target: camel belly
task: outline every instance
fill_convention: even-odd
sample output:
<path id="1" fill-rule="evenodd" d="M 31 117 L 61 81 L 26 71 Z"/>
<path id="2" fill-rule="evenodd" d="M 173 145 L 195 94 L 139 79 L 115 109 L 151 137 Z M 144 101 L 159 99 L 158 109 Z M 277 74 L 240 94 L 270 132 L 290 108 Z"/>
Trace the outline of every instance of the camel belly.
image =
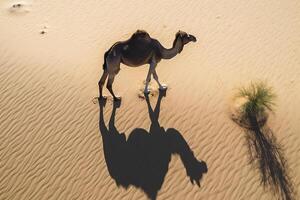
<path id="1" fill-rule="evenodd" d="M 122 58 L 121 62 L 126 65 L 132 67 L 136 67 L 146 64 L 150 63 L 148 62 L 150 61 L 141 59 L 137 60 L 134 60 L 126 58 Z"/>
<path id="2" fill-rule="evenodd" d="M 144 47 L 140 48 L 136 46 L 135 47 L 129 46 L 124 46 L 122 51 L 121 62 L 126 65 L 130 66 L 135 67 L 146 64 L 150 63 L 151 60 L 153 56 L 153 52 L 152 52 L 151 48 L 146 48 Z"/>

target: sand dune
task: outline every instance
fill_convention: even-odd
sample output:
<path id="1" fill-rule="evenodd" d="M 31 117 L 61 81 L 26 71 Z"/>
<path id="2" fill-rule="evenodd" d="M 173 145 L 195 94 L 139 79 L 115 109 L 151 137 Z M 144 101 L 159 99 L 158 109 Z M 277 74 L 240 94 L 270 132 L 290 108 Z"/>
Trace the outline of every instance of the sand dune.
<path id="1" fill-rule="evenodd" d="M 157 199 L 276 199 L 274 195 L 260 185 L 259 174 L 248 162 L 248 155 L 244 131 L 230 119 L 230 102 L 234 89 L 257 79 L 267 80 L 278 96 L 275 115 L 271 115 L 268 124 L 272 129 L 279 143 L 283 145 L 293 183 L 297 192 L 300 188 L 300 123 L 299 89 L 300 65 L 300 3 L 295 0 L 289 0 L 284 2 L 272 1 L 233 1 L 229 2 L 209 1 L 70 1 L 59 1 L 5 0 L 0 2 L 0 139 L 0 199 L 148 199 L 144 189 L 131 185 L 127 188 L 117 186 L 115 179 L 110 176 L 105 156 L 102 137 L 99 128 L 99 103 L 94 104 L 93 99 L 98 96 L 98 81 L 102 72 L 103 54 L 115 41 L 127 39 L 136 29 L 145 29 L 167 47 L 171 47 L 175 34 L 179 29 L 195 35 L 199 39 L 197 43 L 187 45 L 182 52 L 172 60 L 162 61 L 157 68 L 160 80 L 169 86 L 166 96 L 161 100 L 159 123 L 164 130 L 176 129 L 180 134 L 199 162 L 203 161 L 207 164 L 208 172 L 204 174 L 200 182 L 201 187 L 191 183 L 179 154 L 172 155 L 162 184 L 157 194 Z M 121 105 L 116 111 L 114 125 L 119 133 L 124 133 L 127 139 L 136 128 L 149 131 L 151 125 L 146 100 L 139 97 L 148 67 L 132 68 L 122 66 L 114 84 L 115 91 L 123 97 Z M 113 108 L 112 100 L 108 100 L 103 110 L 104 121 L 107 125 Z M 153 108 L 157 104 L 158 91 L 149 100 Z M 156 90 L 156 84 L 152 83 L 153 90 Z M 104 93 L 110 95 L 105 88 Z"/>

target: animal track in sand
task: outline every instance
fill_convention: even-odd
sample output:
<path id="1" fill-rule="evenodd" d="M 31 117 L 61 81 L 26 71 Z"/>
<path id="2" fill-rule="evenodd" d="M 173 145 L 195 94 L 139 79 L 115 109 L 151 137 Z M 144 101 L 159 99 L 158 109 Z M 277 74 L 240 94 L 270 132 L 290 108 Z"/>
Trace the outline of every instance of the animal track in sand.
<path id="1" fill-rule="evenodd" d="M 105 100 L 107 103 L 108 101 L 110 105 L 112 105 L 114 101 L 113 97 L 111 96 L 106 96 L 104 95 Z M 98 104 L 99 100 L 99 97 L 94 97 L 92 100 L 93 104 Z"/>
<path id="2" fill-rule="evenodd" d="M 150 97 L 154 97 L 158 96 L 159 92 L 159 90 L 158 85 L 155 84 L 151 81 L 150 80 L 148 87 L 148 88 L 150 91 L 148 95 Z M 145 79 L 142 84 L 139 86 L 138 97 L 143 100 L 145 99 L 144 91 L 146 82 L 145 83 Z M 166 84 L 162 84 L 163 86 L 167 86 Z M 168 85 L 168 90 L 170 90 L 170 88 Z"/>
<path id="3" fill-rule="evenodd" d="M 43 26 L 43 29 L 41 29 L 40 34 L 44 35 L 45 34 L 48 32 L 48 27 L 47 26 Z"/>
<path id="4" fill-rule="evenodd" d="M 94 97 L 92 100 L 93 104 L 97 104 L 99 100 L 99 97 Z"/>
<path id="5" fill-rule="evenodd" d="M 18 4 L 15 4 L 11 7 L 15 8 L 19 8 L 23 5 L 20 3 L 16 3 Z"/>
<path id="6" fill-rule="evenodd" d="M 30 12 L 30 9 L 31 5 L 30 4 L 26 2 L 27 3 L 23 2 L 16 2 L 18 3 L 14 3 L 9 7 L 9 11 L 12 13 L 17 13 L 22 14 Z"/>

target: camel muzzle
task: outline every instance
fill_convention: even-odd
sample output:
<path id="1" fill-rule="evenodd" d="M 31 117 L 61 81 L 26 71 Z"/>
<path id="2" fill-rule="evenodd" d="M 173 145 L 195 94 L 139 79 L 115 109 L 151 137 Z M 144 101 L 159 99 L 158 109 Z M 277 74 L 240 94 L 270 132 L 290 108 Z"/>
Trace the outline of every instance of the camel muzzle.
<path id="1" fill-rule="evenodd" d="M 195 42 L 197 41 L 196 37 L 192 35 L 189 35 L 189 40 Z"/>

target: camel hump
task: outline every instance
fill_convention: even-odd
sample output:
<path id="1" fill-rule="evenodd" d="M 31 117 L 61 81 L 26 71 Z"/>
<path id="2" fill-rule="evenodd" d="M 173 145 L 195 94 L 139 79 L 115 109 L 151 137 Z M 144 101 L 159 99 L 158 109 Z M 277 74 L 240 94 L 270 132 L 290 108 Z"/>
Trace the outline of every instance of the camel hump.
<path id="1" fill-rule="evenodd" d="M 134 39 L 150 39 L 150 36 L 146 31 L 142 30 L 137 30 L 132 36 L 131 38 Z"/>

